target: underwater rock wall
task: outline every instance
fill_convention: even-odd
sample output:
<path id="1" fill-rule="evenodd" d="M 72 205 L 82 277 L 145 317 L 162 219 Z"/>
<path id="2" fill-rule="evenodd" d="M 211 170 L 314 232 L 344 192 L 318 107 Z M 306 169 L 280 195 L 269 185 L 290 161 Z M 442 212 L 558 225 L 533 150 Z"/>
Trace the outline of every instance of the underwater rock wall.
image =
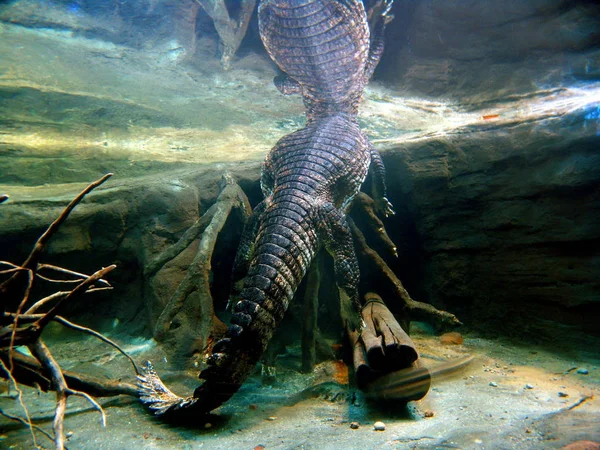
<path id="1" fill-rule="evenodd" d="M 103 186 L 87 196 L 75 209 L 50 242 L 41 259 L 42 263 L 54 264 L 69 269 L 90 274 L 103 267 L 116 263 L 117 267 L 108 278 L 115 290 L 92 294 L 75 304 L 65 305 L 64 315 L 94 328 L 106 331 L 119 323 L 119 331 L 137 335 L 148 335 L 158 316 L 185 275 L 193 258 L 197 243 L 167 264 L 150 280 L 144 279 L 143 270 L 154 257 L 177 241 L 181 236 L 214 202 L 218 194 L 222 170 L 212 167 L 169 171 L 159 175 L 129 179 L 115 176 Z M 19 264 L 24 261 L 38 238 L 85 184 L 65 184 L 34 187 L 12 187 L 10 200 L 0 209 L 0 259 Z M 214 266 L 216 285 L 226 286 L 231 272 L 231 265 L 241 230 L 241 224 L 230 224 L 222 233 Z M 246 192 L 252 195 L 258 186 L 258 163 L 247 163 L 228 167 Z M 54 292 L 61 287 L 54 284 L 46 284 L 47 291 L 32 293 L 34 298 Z M 214 295 L 222 304 L 228 292 L 226 287 Z"/>
<path id="2" fill-rule="evenodd" d="M 597 319 L 600 309 L 600 156 L 600 136 L 586 132 L 587 124 L 582 115 L 537 123 L 525 123 L 458 134 L 414 141 L 390 148 L 385 154 L 391 188 L 390 198 L 396 204 L 404 203 L 413 219 L 420 246 L 413 247 L 413 253 L 399 257 L 421 260 L 421 289 L 427 300 L 452 312 L 474 328 L 511 335 L 556 333 L 556 325 L 542 326 L 544 319 L 572 326 L 577 330 L 600 331 Z M 393 223 L 388 225 L 397 236 L 402 234 Z M 410 233 L 412 223 L 403 226 Z"/>
<path id="3" fill-rule="evenodd" d="M 403 91 L 404 95 L 426 96 L 438 99 L 449 98 L 467 99 L 475 102 L 503 97 L 576 80 L 600 79 L 600 5 L 595 1 L 533 0 L 484 1 L 478 0 L 454 1 L 426 1 L 396 0 L 393 11 L 396 17 L 386 31 L 386 52 L 375 75 Z"/>

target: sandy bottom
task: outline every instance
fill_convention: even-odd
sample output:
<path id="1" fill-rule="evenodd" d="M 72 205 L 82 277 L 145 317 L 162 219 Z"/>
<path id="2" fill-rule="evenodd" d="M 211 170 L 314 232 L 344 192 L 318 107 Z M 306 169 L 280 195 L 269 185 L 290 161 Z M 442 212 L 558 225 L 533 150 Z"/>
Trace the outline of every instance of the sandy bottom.
<path id="1" fill-rule="evenodd" d="M 65 427 L 70 449 L 197 449 L 252 449 L 262 446 L 267 449 L 376 449 L 381 448 L 554 449 L 582 440 L 600 441 L 600 406 L 597 399 L 600 388 L 600 361 L 593 342 L 574 349 L 552 349 L 518 345 L 466 335 L 462 345 L 443 345 L 437 337 L 417 328 L 413 336 L 425 364 L 434 372 L 437 364 L 467 355 L 476 357 L 468 366 L 444 377 L 434 377 L 431 390 L 423 400 L 406 405 L 369 399 L 346 383 L 346 366 L 334 361 L 321 363 L 312 374 L 300 374 L 300 349 L 292 347 L 278 359 L 278 380 L 274 386 L 261 385 L 259 370 L 229 402 L 206 419 L 198 418 L 190 427 L 179 427 L 158 421 L 134 399 L 126 396 L 102 400 L 107 416 L 107 427 L 100 426 L 100 417 L 83 399 L 71 397 Z M 64 368 L 133 381 L 131 366 L 117 353 L 95 339 L 49 330 L 48 343 Z M 171 372 L 160 350 L 152 341 L 119 339 L 118 334 L 112 334 L 139 363 L 150 358 L 166 383 L 182 396 L 191 393 L 196 384 L 195 373 Z M 50 432 L 54 405 L 54 394 L 23 387 L 25 402 L 34 421 Z M 1 418 L 0 425 L 0 448 L 32 449 L 31 435 L 22 425 Z M 4 383 L 0 406 L 4 412 L 22 416 L 24 412 Z M 51 441 L 36 433 L 37 443 L 52 449 Z M 385 431 L 374 431 L 375 421 L 385 422 Z M 351 422 L 359 422 L 359 429 L 350 428 Z"/>

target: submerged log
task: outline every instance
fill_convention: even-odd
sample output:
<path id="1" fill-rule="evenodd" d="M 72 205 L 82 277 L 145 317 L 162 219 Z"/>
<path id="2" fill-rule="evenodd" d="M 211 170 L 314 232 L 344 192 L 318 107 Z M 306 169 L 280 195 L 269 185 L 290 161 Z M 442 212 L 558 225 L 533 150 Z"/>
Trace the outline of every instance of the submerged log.
<path id="1" fill-rule="evenodd" d="M 419 358 L 413 342 L 383 302 L 380 296 L 374 293 L 368 293 L 365 297 L 366 303 L 362 311 L 362 316 L 367 328 L 363 332 L 363 339 L 370 364 L 376 370 L 395 370 L 407 367 Z"/>
<path id="2" fill-rule="evenodd" d="M 364 345 L 358 332 L 354 330 L 348 330 L 348 335 L 353 351 L 353 361 L 355 377 L 355 380 L 359 389 L 363 390 L 368 384 L 376 379 L 378 375 L 369 365 Z"/>
<path id="3" fill-rule="evenodd" d="M 431 377 L 428 370 L 421 365 L 415 345 L 377 294 L 369 293 L 365 296 L 366 303 L 362 310 L 362 316 L 365 326 L 362 330 L 361 334 L 348 328 L 348 334 L 353 351 L 353 361 L 357 386 L 369 396 L 381 399 L 392 399 L 406 402 L 422 398 L 428 393 Z"/>

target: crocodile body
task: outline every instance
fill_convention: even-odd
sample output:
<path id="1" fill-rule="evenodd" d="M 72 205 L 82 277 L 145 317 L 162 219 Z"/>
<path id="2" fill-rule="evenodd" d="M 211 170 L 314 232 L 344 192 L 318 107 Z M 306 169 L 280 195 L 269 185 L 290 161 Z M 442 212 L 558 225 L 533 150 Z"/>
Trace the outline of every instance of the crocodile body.
<path id="1" fill-rule="evenodd" d="M 239 389 L 259 360 L 317 252 L 323 246 L 333 257 L 335 274 L 347 319 L 356 328 L 360 323 L 358 287 L 359 272 L 351 234 L 345 218 L 347 209 L 371 169 L 375 189 L 384 212 L 392 212 L 386 199 L 381 159 L 359 127 L 357 117 L 358 107 L 364 88 L 381 54 L 380 36 L 371 39 L 365 11 L 361 0 L 263 0 L 259 6 L 259 24 L 261 37 L 269 54 L 285 74 L 274 81 L 282 93 L 301 93 L 306 109 L 307 122 L 305 127 L 280 139 L 265 160 L 261 175 L 261 186 L 265 198 L 255 209 L 245 229 L 234 266 L 234 278 L 243 276 L 243 286 L 236 303 L 226 337 L 215 344 L 206 369 L 199 376 L 206 381 L 187 400 L 175 397 L 157 380 L 151 366 L 142 381 L 142 399 L 159 413 L 193 410 L 197 412 L 209 412 L 226 401 Z M 380 33 L 388 19 L 389 6 L 381 15 Z"/>

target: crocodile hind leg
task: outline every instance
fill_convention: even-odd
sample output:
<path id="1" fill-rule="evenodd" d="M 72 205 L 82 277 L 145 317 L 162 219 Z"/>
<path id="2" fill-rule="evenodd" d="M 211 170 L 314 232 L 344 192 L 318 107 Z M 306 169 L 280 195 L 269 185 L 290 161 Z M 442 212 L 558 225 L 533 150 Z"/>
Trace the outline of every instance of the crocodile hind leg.
<path id="1" fill-rule="evenodd" d="M 344 217 L 331 203 L 325 203 L 319 209 L 318 213 L 319 219 L 319 236 L 329 254 L 332 256 L 334 264 L 334 273 L 340 296 L 340 310 L 343 322 L 352 329 L 359 330 L 362 326 L 362 320 L 360 314 L 360 302 L 358 293 L 359 271 L 358 261 L 354 249 L 353 239 L 349 226 Z"/>
<path id="2" fill-rule="evenodd" d="M 288 95 L 301 94 L 302 90 L 301 85 L 295 80 L 288 75 L 283 73 L 274 78 L 273 82 L 277 89 L 284 95 Z"/>

